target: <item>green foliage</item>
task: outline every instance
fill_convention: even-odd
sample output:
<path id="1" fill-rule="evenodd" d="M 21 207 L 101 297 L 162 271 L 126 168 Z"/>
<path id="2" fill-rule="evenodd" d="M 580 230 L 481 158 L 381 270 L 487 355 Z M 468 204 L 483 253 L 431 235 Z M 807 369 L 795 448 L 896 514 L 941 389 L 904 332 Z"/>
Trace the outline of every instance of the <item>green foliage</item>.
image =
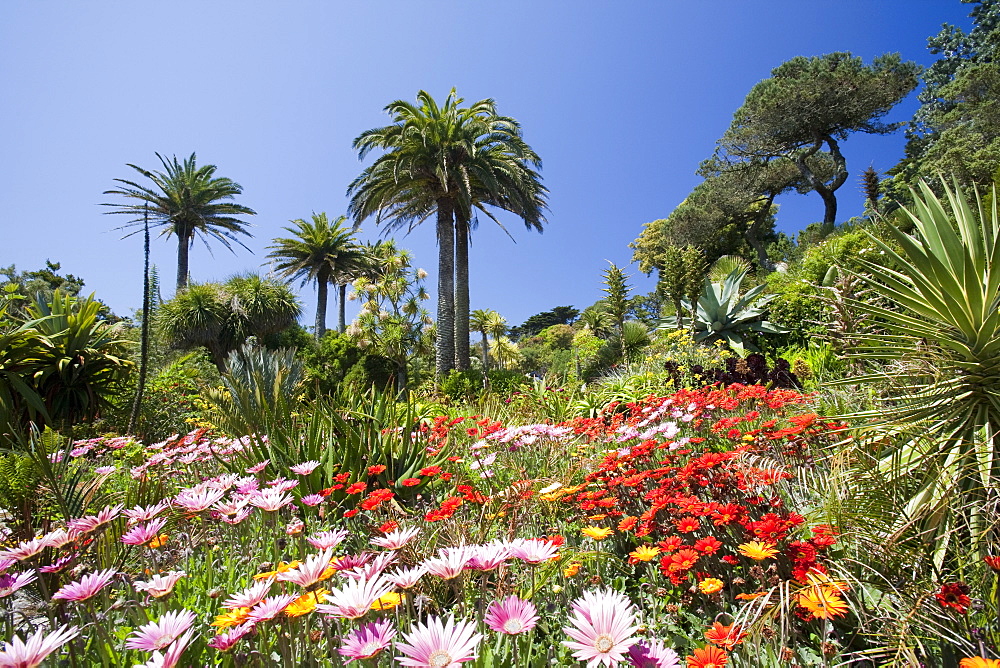
<path id="1" fill-rule="evenodd" d="M 211 283 L 190 285 L 170 300 L 163 303 L 155 314 L 157 327 L 174 347 L 187 350 L 199 347 L 206 348 L 220 372 L 224 370 L 226 361 L 230 353 L 238 348 L 251 336 L 264 337 L 277 334 L 293 325 L 300 311 L 297 299 L 284 283 L 254 274 L 233 276 L 224 284 Z"/>
<path id="2" fill-rule="evenodd" d="M 6 521 L 10 524 L 15 537 L 22 540 L 30 538 L 33 528 L 33 521 L 39 498 L 38 487 L 40 477 L 33 461 L 29 456 L 17 453 L 0 455 L 0 506 L 11 515 Z"/>
<path id="3" fill-rule="evenodd" d="M 549 311 L 545 311 L 532 316 L 519 326 L 511 329 L 510 334 L 515 340 L 536 335 L 548 327 L 560 324 L 571 324 L 580 315 L 579 311 L 571 306 L 558 306 Z"/>
<path id="4" fill-rule="evenodd" d="M 453 369 L 441 380 L 439 385 L 440 392 L 454 402 L 470 402 L 483 390 L 483 377 L 480 371 L 472 369 L 464 371 L 458 371 Z"/>
<path id="5" fill-rule="evenodd" d="M 506 369 L 490 369 L 487 375 L 491 392 L 500 396 L 506 396 L 520 389 L 529 383 L 526 378 L 520 371 Z"/>
<path id="6" fill-rule="evenodd" d="M 773 323 L 787 330 L 784 339 L 789 345 L 804 346 L 812 339 L 825 333 L 825 323 L 827 319 L 827 308 L 821 299 L 822 291 L 817 285 L 799 277 L 799 273 L 773 272 L 767 276 L 766 290 L 774 295 L 769 305 L 768 319 Z M 776 339 L 782 338 L 779 334 Z"/>
<path id="7" fill-rule="evenodd" d="M 605 288 L 603 290 L 607 296 L 603 300 L 605 309 L 616 325 L 619 335 L 622 330 L 626 315 L 630 308 L 630 288 L 627 275 L 624 270 L 609 261 L 610 267 L 603 272 Z"/>
<path id="8" fill-rule="evenodd" d="M 242 245 L 237 235 L 252 236 L 246 229 L 248 223 L 237 216 L 256 214 L 252 209 L 230 201 L 242 192 L 242 186 L 228 178 L 215 176 L 216 165 L 197 166 L 194 152 L 182 164 L 174 155 L 171 161 L 157 153 L 164 171 L 148 171 L 133 164 L 127 165 L 152 182 L 152 187 L 121 179 L 115 179 L 122 187 L 103 193 L 122 196 L 127 202 L 102 204 L 115 210 L 107 212 L 133 217 L 121 229 L 144 226 L 144 217 L 148 216 L 151 227 L 160 227 L 160 236 L 176 236 L 178 240 L 178 262 L 176 286 L 179 293 L 188 285 L 188 252 L 196 236 L 213 238 L 232 251 L 232 241 Z"/>
<path id="9" fill-rule="evenodd" d="M 854 301 L 852 307 L 880 321 L 881 332 L 860 336 L 854 356 L 865 362 L 884 361 L 894 363 L 874 374 L 848 379 L 852 383 L 895 381 L 878 412 L 865 413 L 881 438 L 888 434 L 879 466 L 904 484 L 921 483 L 903 509 L 900 522 L 942 537 L 958 527 L 968 534 L 977 548 L 986 549 L 976 541 L 992 539 L 995 525 L 985 525 L 978 509 L 986 506 L 989 490 L 1000 476 L 1000 271 L 995 263 L 1000 254 L 1000 221 L 995 207 L 984 211 L 978 200 L 963 193 L 957 184 L 939 198 L 926 183 L 913 196 L 914 204 L 905 210 L 916 228 L 913 235 L 889 228 L 896 247 L 871 237 L 885 255 L 885 262 L 860 261 L 870 291 L 898 305 L 899 310 L 888 309 L 871 299 Z M 949 545 L 932 544 L 941 559 Z"/>
<path id="10" fill-rule="evenodd" d="M 755 286 L 741 295 L 740 288 L 747 272 L 737 268 L 720 283 L 713 283 L 709 278 L 705 279 L 702 292 L 697 303 L 697 318 L 693 321 L 676 316 L 664 320 L 659 328 L 676 328 L 679 320 L 684 326 L 693 328 L 695 341 L 715 342 L 719 339 L 741 354 L 745 350 L 757 350 L 746 337 L 752 333 L 772 334 L 785 333 L 785 329 L 764 320 L 765 307 L 775 296 L 763 294 L 766 285 Z"/>

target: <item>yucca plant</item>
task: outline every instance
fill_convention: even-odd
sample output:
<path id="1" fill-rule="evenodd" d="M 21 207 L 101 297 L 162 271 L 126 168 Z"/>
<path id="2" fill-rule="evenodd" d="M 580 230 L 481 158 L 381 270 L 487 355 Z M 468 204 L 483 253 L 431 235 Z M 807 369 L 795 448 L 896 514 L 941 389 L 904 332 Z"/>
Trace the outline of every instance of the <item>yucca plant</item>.
<path id="1" fill-rule="evenodd" d="M 695 342 L 711 342 L 722 340 L 738 353 L 758 350 L 744 337 L 749 333 L 785 333 L 789 330 L 764 320 L 766 306 L 776 295 L 763 295 L 766 285 L 758 285 L 740 295 L 741 284 L 747 275 L 749 267 L 735 265 L 722 281 L 714 282 L 709 278 L 705 278 L 701 295 L 698 300 L 693 327 Z M 677 329 L 679 316 L 672 316 L 661 321 L 658 329 Z M 683 327 L 692 327 L 691 318 L 682 318 L 679 324 Z M 690 302 L 683 301 L 684 311 L 691 311 Z"/>
<path id="2" fill-rule="evenodd" d="M 849 306 L 870 317 L 880 329 L 873 333 L 859 335 L 851 356 L 867 363 L 885 363 L 876 373 L 847 379 L 843 383 L 890 383 L 879 410 L 857 413 L 851 417 L 867 419 L 871 437 L 865 442 L 880 444 L 880 468 L 896 483 L 912 490 L 897 522 L 896 537 L 917 537 L 932 549 L 939 566 L 951 550 L 947 537 L 956 536 L 963 546 L 984 549 L 987 532 L 996 533 L 982 515 L 994 499 L 1000 471 L 1000 269 L 995 265 L 1000 252 L 1000 225 L 996 203 L 986 208 L 975 190 L 971 199 L 955 185 L 938 196 L 923 182 L 912 206 L 903 210 L 914 226 L 912 235 L 890 226 L 888 232 L 897 249 L 872 235 L 872 239 L 884 254 L 884 264 L 861 259 L 859 277 L 869 285 L 872 293 L 896 305 L 888 309 L 875 299 L 853 300 Z"/>

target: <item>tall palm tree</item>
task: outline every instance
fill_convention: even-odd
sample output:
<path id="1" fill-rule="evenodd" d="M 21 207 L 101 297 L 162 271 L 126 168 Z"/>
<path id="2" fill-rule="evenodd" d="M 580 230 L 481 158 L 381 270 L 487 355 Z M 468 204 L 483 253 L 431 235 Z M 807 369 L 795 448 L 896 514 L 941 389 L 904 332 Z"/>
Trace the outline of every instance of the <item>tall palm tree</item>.
<path id="1" fill-rule="evenodd" d="M 481 333 L 482 337 L 482 348 L 483 368 L 484 372 L 489 371 L 489 346 L 487 336 L 501 327 L 505 329 L 497 336 L 502 336 L 506 329 L 506 323 L 503 317 L 497 312 L 491 309 L 476 309 L 470 313 L 470 326 L 472 330 Z"/>
<path id="2" fill-rule="evenodd" d="M 537 215 L 530 213 L 524 220 L 540 227 L 545 190 L 532 166 L 537 166 L 538 158 L 520 138 L 520 128 L 514 120 L 496 115 L 495 102 L 486 98 L 464 109 L 453 88 L 441 106 L 425 90 L 417 94 L 418 105 L 396 100 L 384 109 L 393 117 L 394 124 L 370 130 L 355 138 L 354 145 L 362 159 L 374 149 L 386 151 L 348 186 L 351 199 L 349 211 L 358 223 L 373 214 L 378 222 L 391 221 L 390 229 L 412 229 L 435 214 L 439 255 L 436 369 L 439 376 L 456 366 L 456 316 L 463 318 L 464 356 L 468 358 L 468 297 L 467 254 L 468 225 L 474 209 L 486 212 L 486 205 L 512 210 L 519 214 L 533 201 Z M 458 261 L 463 267 L 456 292 L 456 223 L 461 247 Z M 456 314 L 456 295 L 463 304 Z"/>
<path id="3" fill-rule="evenodd" d="M 189 273 L 189 251 L 196 236 L 211 237 L 219 241 L 229 250 L 233 250 L 231 242 L 235 242 L 246 248 L 236 235 L 252 236 L 246 229 L 248 223 L 236 216 L 256 214 L 252 209 L 231 201 L 242 192 L 242 186 L 228 178 L 215 176 L 216 165 L 197 166 L 195 153 L 181 163 L 175 156 L 169 161 L 157 152 L 164 171 L 148 171 L 131 163 L 127 165 L 153 182 L 151 187 L 124 179 L 114 179 L 123 187 L 103 193 L 121 196 L 129 200 L 125 203 L 106 203 L 102 205 L 116 208 L 108 213 L 131 215 L 134 219 L 126 223 L 123 228 L 142 225 L 146 204 L 152 227 L 162 227 L 161 236 L 175 235 L 178 241 L 176 286 L 178 293 L 187 287 Z"/>
<path id="4" fill-rule="evenodd" d="M 363 246 L 356 243 L 352 231 L 345 227 L 346 216 L 341 216 L 331 223 L 325 212 L 317 214 L 313 212 L 311 223 L 301 219 L 291 220 L 293 227 L 282 228 L 296 236 L 288 238 L 276 238 L 267 257 L 280 260 L 275 269 L 279 274 L 288 279 L 301 278 L 303 285 L 314 280 L 317 285 L 317 303 L 314 334 L 317 341 L 321 339 L 326 330 L 326 319 L 328 296 L 328 287 L 332 282 L 345 289 L 352 272 L 357 272 L 366 262 L 368 257 Z M 344 331 L 344 290 L 340 292 L 339 321 L 340 331 Z"/>

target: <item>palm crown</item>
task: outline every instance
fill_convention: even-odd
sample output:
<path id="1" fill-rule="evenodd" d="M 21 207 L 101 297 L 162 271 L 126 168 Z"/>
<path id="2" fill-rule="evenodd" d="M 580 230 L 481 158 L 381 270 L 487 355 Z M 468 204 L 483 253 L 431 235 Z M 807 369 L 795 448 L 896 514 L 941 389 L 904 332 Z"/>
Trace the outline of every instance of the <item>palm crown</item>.
<path id="1" fill-rule="evenodd" d="M 133 164 L 128 165 L 150 180 L 154 185 L 146 186 L 124 179 L 114 179 L 123 186 L 103 193 L 121 196 L 129 200 L 125 203 L 106 203 L 102 205 L 116 208 L 108 213 L 131 215 L 135 217 L 122 228 L 142 225 L 147 212 L 153 226 L 162 228 L 161 236 L 177 235 L 178 241 L 177 291 L 183 290 L 188 284 L 188 251 L 196 236 L 215 238 L 231 251 L 233 241 L 246 248 L 237 235 L 252 236 L 246 229 L 248 223 L 237 216 L 254 215 L 256 211 L 231 201 L 243 191 L 240 185 L 228 178 L 215 176 L 216 165 L 197 166 L 195 153 L 181 163 L 176 156 L 169 160 L 157 153 L 157 157 L 163 166 L 163 171 L 148 171 Z"/>

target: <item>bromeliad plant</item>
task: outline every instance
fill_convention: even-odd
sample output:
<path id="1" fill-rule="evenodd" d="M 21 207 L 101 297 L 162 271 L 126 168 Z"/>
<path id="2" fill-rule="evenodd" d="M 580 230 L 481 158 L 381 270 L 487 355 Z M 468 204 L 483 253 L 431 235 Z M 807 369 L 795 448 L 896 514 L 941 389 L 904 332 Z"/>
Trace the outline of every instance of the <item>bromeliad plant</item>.
<path id="1" fill-rule="evenodd" d="M 749 333 L 759 333 L 768 334 L 785 333 L 789 330 L 764 320 L 766 313 L 765 305 L 773 299 L 775 295 L 763 295 L 766 285 L 758 285 L 740 294 L 741 285 L 748 272 L 746 267 L 737 266 L 719 283 L 706 278 L 698 301 L 694 319 L 683 317 L 678 324 L 678 316 L 667 318 L 660 325 L 660 329 L 673 329 L 679 326 L 693 328 L 695 342 L 706 342 L 723 341 L 741 355 L 745 350 L 756 351 L 756 347 L 746 338 Z M 683 309 L 690 313 L 692 309 L 690 301 L 683 301 Z"/>

